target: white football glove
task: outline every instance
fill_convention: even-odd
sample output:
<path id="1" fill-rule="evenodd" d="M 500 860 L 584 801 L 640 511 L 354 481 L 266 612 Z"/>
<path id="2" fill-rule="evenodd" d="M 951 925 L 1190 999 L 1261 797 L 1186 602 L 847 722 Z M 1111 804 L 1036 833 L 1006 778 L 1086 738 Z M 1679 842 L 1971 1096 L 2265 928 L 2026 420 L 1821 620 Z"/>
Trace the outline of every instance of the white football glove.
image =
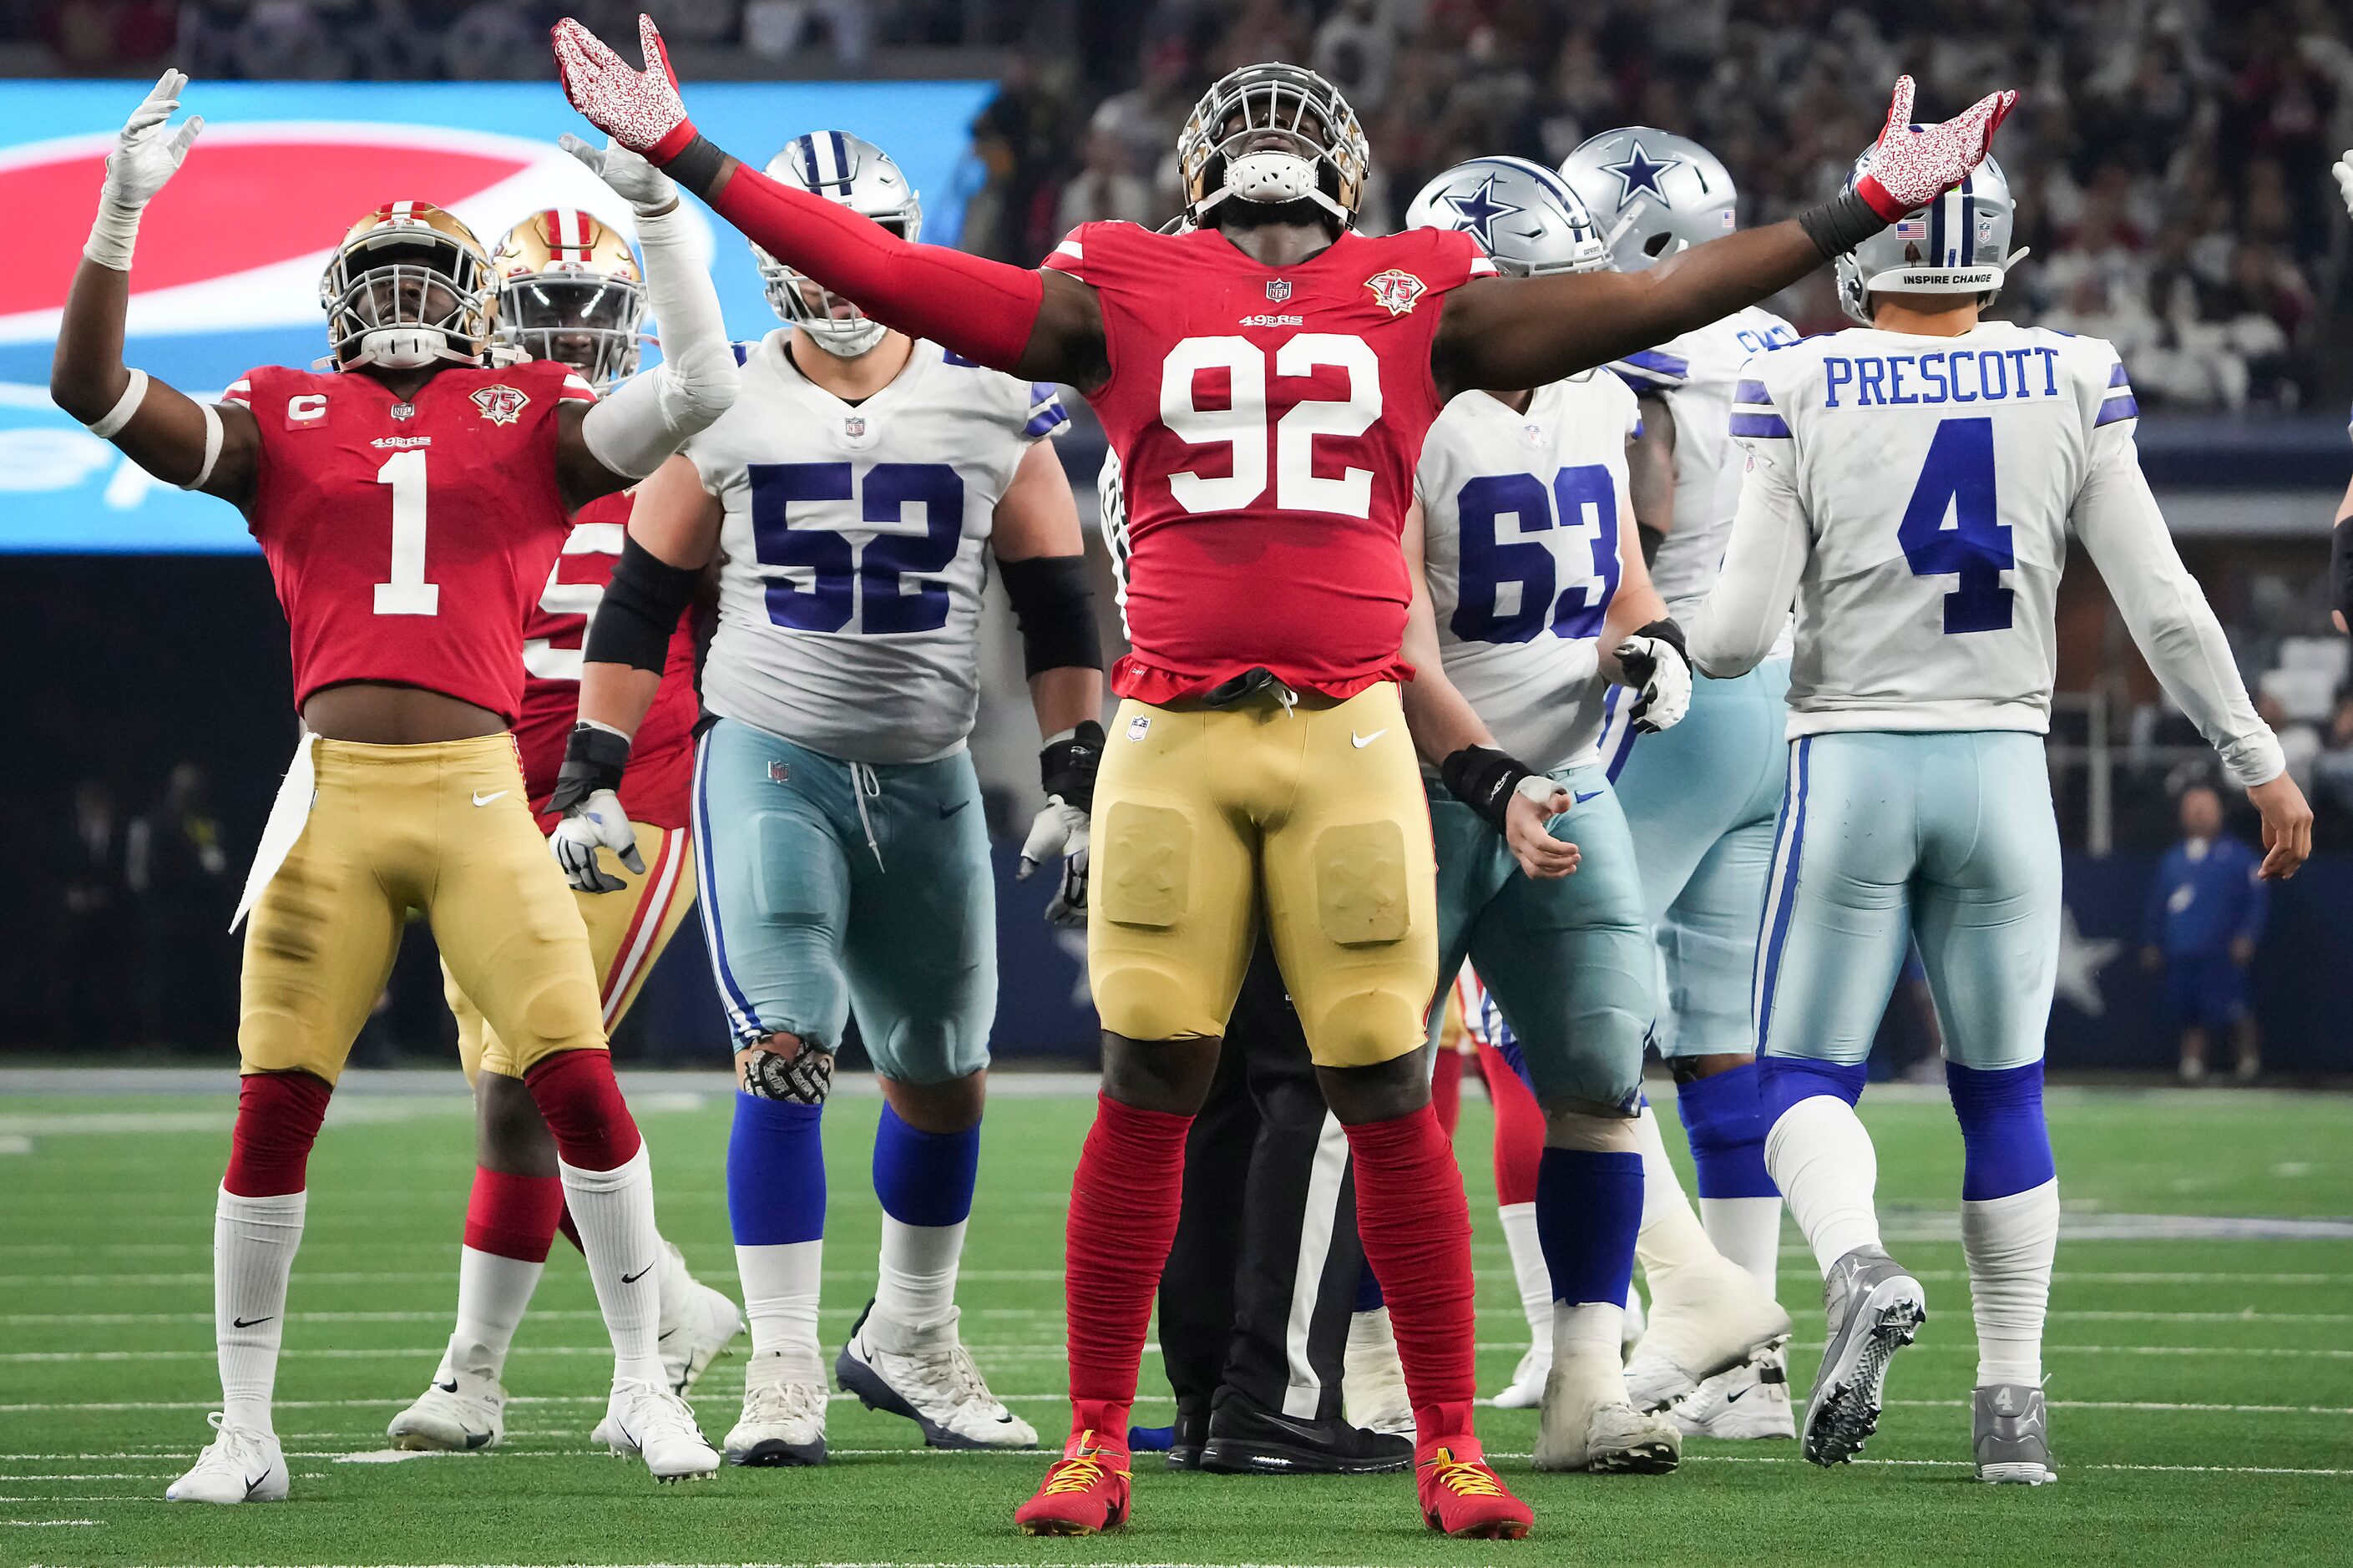
<path id="1" fill-rule="evenodd" d="M 596 854 L 599 847 L 612 850 L 620 863 L 633 874 L 642 876 L 646 870 L 627 814 L 612 789 L 597 789 L 574 806 L 558 823 L 549 837 L 550 847 L 571 886 L 581 891 L 599 894 L 623 890 L 628 884 L 601 869 Z"/>
<path id="2" fill-rule="evenodd" d="M 559 146 L 596 174 L 617 195 L 628 201 L 636 213 L 643 216 L 671 209 L 677 201 L 674 184 L 666 174 L 638 153 L 614 141 L 601 149 L 568 132 L 559 136 Z"/>
<path id="3" fill-rule="evenodd" d="M 166 123 L 179 106 L 179 94 L 189 79 L 184 72 L 167 69 L 126 122 L 106 161 L 102 200 L 84 254 L 89 259 L 116 270 L 129 271 L 141 212 L 177 171 L 204 126 L 202 116 L 192 116 L 174 132 Z"/>
<path id="4" fill-rule="evenodd" d="M 1625 684 L 1639 692 L 1631 715 L 1633 727 L 1640 732 L 1653 733 L 1672 728 L 1687 714 L 1693 689 L 1693 674 L 1678 630 L 1672 621 L 1654 622 L 1628 638 L 1614 651 L 1623 671 Z"/>
<path id="5" fill-rule="evenodd" d="M 1090 853 L 1090 816 L 1086 811 L 1068 804 L 1058 795 L 1049 796 L 1046 805 L 1038 813 L 1020 851 L 1016 880 L 1027 880 L 1045 861 L 1059 856 L 1061 859 L 1061 882 L 1046 911 L 1048 921 L 1057 925 L 1082 928 L 1086 924 Z"/>

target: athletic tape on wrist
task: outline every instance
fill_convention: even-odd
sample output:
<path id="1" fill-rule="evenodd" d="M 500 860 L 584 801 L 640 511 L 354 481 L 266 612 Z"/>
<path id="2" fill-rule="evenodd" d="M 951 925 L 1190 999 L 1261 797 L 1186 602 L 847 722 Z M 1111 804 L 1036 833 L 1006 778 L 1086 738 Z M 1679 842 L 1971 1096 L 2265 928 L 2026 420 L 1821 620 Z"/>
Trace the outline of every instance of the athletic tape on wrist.
<path id="1" fill-rule="evenodd" d="M 102 267 L 127 273 L 131 268 L 142 208 L 124 205 L 109 194 L 103 195 L 83 253 L 86 258 Z"/>
<path id="2" fill-rule="evenodd" d="M 142 403 L 150 385 L 150 376 L 142 369 L 132 368 L 125 389 L 114 405 L 98 420 L 87 423 L 85 426 L 91 434 L 102 439 L 111 439 L 127 425 Z"/>

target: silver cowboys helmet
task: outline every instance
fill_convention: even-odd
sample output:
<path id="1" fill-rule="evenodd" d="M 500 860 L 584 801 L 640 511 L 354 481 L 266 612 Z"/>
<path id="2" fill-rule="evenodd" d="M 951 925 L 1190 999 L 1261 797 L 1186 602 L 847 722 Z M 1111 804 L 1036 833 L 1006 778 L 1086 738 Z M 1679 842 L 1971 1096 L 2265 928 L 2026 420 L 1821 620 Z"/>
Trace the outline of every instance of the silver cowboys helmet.
<path id="1" fill-rule="evenodd" d="M 875 144 L 845 132 L 819 131 L 796 138 L 769 162 L 765 173 L 784 184 L 840 203 L 913 243 L 920 239 L 922 216 L 919 195 L 895 163 Z M 773 310 L 838 357 L 853 359 L 880 343 L 889 328 L 867 316 L 859 306 L 790 268 L 755 244 L 751 246 Z"/>
<path id="2" fill-rule="evenodd" d="M 1196 105 L 1179 138 L 1177 152 L 1185 195 L 1185 216 L 1198 226 L 1209 224 L 1214 211 L 1229 198 L 1268 205 L 1308 200 L 1338 219 L 1343 231 L 1355 225 L 1369 165 L 1369 149 L 1356 113 L 1333 83 L 1312 70 L 1282 63 L 1261 63 L 1235 69 L 1211 86 Z"/>
<path id="3" fill-rule="evenodd" d="M 1736 226 L 1736 191 L 1729 174 L 1716 156 L 1693 140 L 1654 128 L 1636 126 L 1605 132 L 1584 142 L 1562 163 L 1559 172 L 1594 216 L 1618 270 L 1641 271 L 1693 246 L 1731 233 Z"/>
<path id="4" fill-rule="evenodd" d="M 1451 229 L 1472 235 L 1504 275 L 1522 276 L 1607 269 L 1611 258 L 1586 205 L 1558 175 L 1539 164 L 1517 157 L 1492 156 L 1470 160 L 1437 176 L 1414 198 L 1406 214 L 1405 227 Z"/>
<path id="5" fill-rule="evenodd" d="M 1966 293 L 1989 304 L 2003 284 L 2008 268 L 2028 253 L 2008 251 L 2013 227 L 2014 205 L 2004 174 L 1989 155 L 1957 185 L 1835 259 L 1836 286 L 1841 310 L 1864 327 L 1873 324 L 1869 296 L 1873 290 L 1931 294 Z M 1867 149 L 1855 163 L 1854 175 L 1859 176 L 1873 150 Z"/>

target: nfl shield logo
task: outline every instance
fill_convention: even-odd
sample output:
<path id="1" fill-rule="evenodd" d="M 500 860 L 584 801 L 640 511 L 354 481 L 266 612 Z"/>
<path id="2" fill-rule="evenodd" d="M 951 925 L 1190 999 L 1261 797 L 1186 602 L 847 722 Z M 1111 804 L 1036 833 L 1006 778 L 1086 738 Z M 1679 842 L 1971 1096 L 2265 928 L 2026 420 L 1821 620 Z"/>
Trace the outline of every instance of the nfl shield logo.
<path id="1" fill-rule="evenodd" d="M 845 434 L 851 438 L 862 437 L 866 434 L 867 422 L 864 416 L 856 415 L 845 416 L 844 422 Z"/>
<path id="2" fill-rule="evenodd" d="M 1265 297 L 1270 303 L 1282 303 L 1288 301 L 1293 293 L 1291 280 L 1279 279 L 1267 281 L 1265 285 Z"/>
<path id="3" fill-rule="evenodd" d="M 791 778 L 790 763 L 783 761 L 771 760 L 767 764 L 767 772 L 770 781 L 780 784 L 789 783 Z"/>
<path id="4" fill-rule="evenodd" d="M 514 424 L 530 400 L 528 395 L 514 387 L 501 384 L 479 388 L 470 395 L 484 418 L 493 425 L 502 426 Z"/>

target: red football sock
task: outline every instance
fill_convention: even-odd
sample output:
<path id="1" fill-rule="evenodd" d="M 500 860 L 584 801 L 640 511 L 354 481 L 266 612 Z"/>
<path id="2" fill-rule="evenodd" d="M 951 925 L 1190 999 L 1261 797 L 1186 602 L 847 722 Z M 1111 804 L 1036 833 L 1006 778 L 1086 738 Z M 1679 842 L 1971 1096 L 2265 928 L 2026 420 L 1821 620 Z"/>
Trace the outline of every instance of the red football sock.
<path id="1" fill-rule="evenodd" d="M 533 1263 L 544 1262 L 564 1208 L 561 1179 L 555 1176 L 533 1176 L 498 1172 L 478 1166 L 470 1195 L 464 1238 L 466 1246 L 481 1252 Z"/>
<path id="2" fill-rule="evenodd" d="M 1475 1321 L 1467 1202 L 1451 1148 L 1430 1107 L 1402 1116 L 1345 1128 L 1354 1156 L 1358 1228 L 1366 1258 L 1379 1280 L 1388 1307 L 1420 1440 L 1425 1443 L 1472 1434 Z"/>
<path id="3" fill-rule="evenodd" d="M 576 1226 L 566 1205 L 558 1213 L 557 1226 L 561 1233 L 575 1247 L 585 1255 L 585 1247 Z"/>
<path id="4" fill-rule="evenodd" d="M 615 1080 L 607 1050 L 573 1049 L 548 1056 L 525 1070 L 524 1079 L 532 1097 L 556 1143 L 562 1161 L 578 1170 L 609 1171 L 627 1163 L 641 1148 L 642 1139 Z"/>
<path id="5" fill-rule="evenodd" d="M 248 1073 L 240 1079 L 239 1101 L 232 1134 L 232 1151 L 222 1184 L 226 1190 L 236 1196 L 260 1197 L 291 1194 L 305 1190 L 308 1156 L 321 1127 L 332 1090 L 326 1082 L 305 1072 Z"/>
<path id="6" fill-rule="evenodd" d="M 1124 1447 L 1153 1304 L 1178 1222 L 1186 1134 L 1193 1117 L 1137 1109 L 1102 1095 L 1074 1175 L 1066 1231 L 1066 1321 L 1073 1436 L 1092 1429 L 1100 1440 Z"/>
<path id="7" fill-rule="evenodd" d="M 1441 1129 L 1451 1142 L 1459 1125 L 1464 1063 L 1461 1052 L 1441 1045 L 1435 1055 L 1430 1089 L 1430 1101 Z"/>
<path id="8" fill-rule="evenodd" d="M 1509 1205 L 1535 1202 L 1546 1132 L 1545 1116 L 1533 1093 L 1495 1047 L 1482 1042 L 1479 1047 L 1479 1062 L 1495 1112 L 1493 1152 L 1494 1174 L 1499 1204 Z"/>

